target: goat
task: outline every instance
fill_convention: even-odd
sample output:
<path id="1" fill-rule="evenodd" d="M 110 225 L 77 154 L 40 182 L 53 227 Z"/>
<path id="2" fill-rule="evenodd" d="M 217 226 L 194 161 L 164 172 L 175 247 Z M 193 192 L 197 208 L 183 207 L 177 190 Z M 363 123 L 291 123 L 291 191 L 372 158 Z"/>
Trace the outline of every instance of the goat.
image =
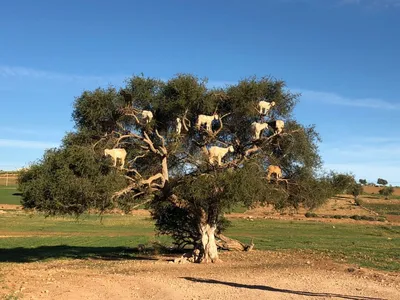
<path id="1" fill-rule="evenodd" d="M 259 101 L 258 105 L 259 109 L 259 113 L 263 115 L 266 115 L 271 108 L 277 104 L 273 101 L 271 102 L 263 101 Z"/>
<path id="2" fill-rule="evenodd" d="M 274 133 L 280 134 L 280 132 L 281 134 L 284 128 L 284 121 L 282 120 L 275 120 L 277 121 L 268 122 L 268 124 L 274 131 Z"/>
<path id="3" fill-rule="evenodd" d="M 120 169 L 123 169 L 125 162 L 125 160 L 127 153 L 125 149 L 121 148 L 122 149 L 105 149 L 104 152 L 105 156 L 109 156 L 108 155 L 112 157 L 114 163 L 114 167 L 116 167 L 117 161 L 119 159 L 121 160 L 121 164 Z"/>
<path id="4" fill-rule="evenodd" d="M 145 120 L 146 124 L 150 123 L 153 118 L 153 114 L 152 112 L 147 110 L 143 110 L 141 113 L 143 119 Z"/>
<path id="5" fill-rule="evenodd" d="M 232 145 L 226 148 L 215 146 L 210 147 L 209 151 L 208 152 L 209 156 L 209 160 L 210 164 L 214 164 L 216 161 L 220 167 L 222 163 L 221 162 L 223 157 L 229 152 L 234 152 L 234 149 Z"/>
<path id="6" fill-rule="evenodd" d="M 280 167 L 275 165 L 269 165 L 268 167 L 267 176 L 267 180 L 270 181 L 273 174 L 275 174 L 276 181 L 277 180 L 281 178 L 282 178 L 282 171 Z"/>
<path id="7" fill-rule="evenodd" d="M 176 118 L 176 133 L 179 135 L 181 133 L 182 125 L 181 120 L 178 116 L 178 118 Z"/>
<path id="8" fill-rule="evenodd" d="M 211 116 L 201 114 L 200 116 L 199 114 L 197 121 L 196 126 L 199 130 L 202 125 L 205 125 L 207 131 L 211 131 L 212 127 L 212 123 L 214 120 L 218 120 L 219 118 L 218 114 L 215 114 Z"/>
<path id="9" fill-rule="evenodd" d="M 256 140 L 260 139 L 260 137 L 262 130 L 269 128 L 267 123 L 262 123 L 254 122 L 250 125 L 252 126 L 253 139 Z"/>
<path id="10" fill-rule="evenodd" d="M 131 94 L 126 92 L 125 90 L 121 90 L 119 94 L 123 96 L 124 97 L 125 105 L 128 107 L 132 107 L 133 103 L 133 99 Z"/>

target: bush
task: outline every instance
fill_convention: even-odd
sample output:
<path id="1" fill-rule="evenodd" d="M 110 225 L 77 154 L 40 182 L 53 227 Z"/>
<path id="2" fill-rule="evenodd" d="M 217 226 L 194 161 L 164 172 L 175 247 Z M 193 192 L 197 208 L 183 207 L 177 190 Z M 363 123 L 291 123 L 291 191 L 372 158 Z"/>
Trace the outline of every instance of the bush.
<path id="1" fill-rule="evenodd" d="M 375 218 L 371 216 L 367 216 L 363 215 L 362 217 L 361 215 L 361 220 L 374 221 L 375 221 Z"/>
<path id="2" fill-rule="evenodd" d="M 356 220 L 361 220 L 361 216 L 357 215 L 353 215 L 349 218 Z"/>
<path id="3" fill-rule="evenodd" d="M 386 218 L 381 216 L 377 218 L 377 221 L 381 222 L 385 222 L 386 220 Z"/>
<path id="4" fill-rule="evenodd" d="M 316 213 L 312 212 L 306 212 L 305 215 L 305 217 L 310 218 L 311 217 L 316 218 L 314 217 L 318 217 L 318 215 Z"/>
<path id="5" fill-rule="evenodd" d="M 388 199 L 389 196 L 393 194 L 394 190 L 395 189 L 391 186 L 387 186 L 389 187 L 385 187 L 379 190 L 379 194 L 385 196 L 385 199 Z"/>
<path id="6" fill-rule="evenodd" d="M 333 218 L 336 219 L 342 219 L 342 216 L 340 215 L 334 215 Z"/>

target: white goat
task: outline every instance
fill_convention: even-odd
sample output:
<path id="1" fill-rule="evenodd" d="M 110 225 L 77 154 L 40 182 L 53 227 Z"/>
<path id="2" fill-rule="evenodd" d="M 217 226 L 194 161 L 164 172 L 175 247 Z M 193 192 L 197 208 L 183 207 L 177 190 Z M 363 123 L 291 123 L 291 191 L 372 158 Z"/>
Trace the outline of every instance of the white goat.
<path id="1" fill-rule="evenodd" d="M 268 122 L 268 125 L 273 128 L 274 132 L 274 133 L 278 133 L 278 134 L 282 133 L 282 132 L 284 128 L 284 121 L 282 120 L 275 120 L 277 121 Z"/>
<path id="2" fill-rule="evenodd" d="M 121 148 L 122 149 L 105 149 L 104 152 L 105 156 L 109 156 L 108 155 L 112 157 L 114 163 L 114 167 L 116 167 L 117 161 L 119 159 L 121 160 L 121 164 L 120 168 L 123 169 L 125 162 L 125 160 L 127 153 L 125 149 Z"/>
<path id="3" fill-rule="evenodd" d="M 274 106 L 275 106 L 275 102 L 274 101 L 270 102 L 264 101 L 259 101 L 258 105 L 259 107 L 259 113 L 263 115 L 266 115 L 270 109 Z"/>
<path id="4" fill-rule="evenodd" d="M 267 123 L 262 123 L 254 122 L 250 125 L 252 126 L 253 139 L 256 140 L 260 139 L 260 137 L 262 130 L 269 128 Z"/>
<path id="5" fill-rule="evenodd" d="M 267 180 L 271 181 L 271 177 L 274 173 L 275 175 L 277 180 L 281 178 L 282 178 L 282 171 L 280 167 L 275 165 L 272 165 L 268 166 L 267 176 Z"/>
<path id="6" fill-rule="evenodd" d="M 199 130 L 202 125 L 205 125 L 207 131 L 211 131 L 212 127 L 212 122 L 219 119 L 219 116 L 216 114 L 215 114 L 211 116 L 205 115 L 199 115 L 197 121 L 196 126 Z"/>
<path id="7" fill-rule="evenodd" d="M 153 114 L 152 112 L 147 110 L 143 110 L 141 113 L 143 119 L 145 120 L 146 124 L 150 123 L 153 118 Z"/>
<path id="8" fill-rule="evenodd" d="M 176 118 L 176 133 L 179 135 L 181 133 L 182 125 L 181 120 L 178 116 L 178 118 Z"/>
<path id="9" fill-rule="evenodd" d="M 215 146 L 211 146 L 208 152 L 209 154 L 209 160 L 210 164 L 215 164 L 213 163 L 217 162 L 219 167 L 223 163 L 221 162 L 223 157 L 229 152 L 234 152 L 234 150 L 233 146 L 230 146 L 226 148 Z"/>

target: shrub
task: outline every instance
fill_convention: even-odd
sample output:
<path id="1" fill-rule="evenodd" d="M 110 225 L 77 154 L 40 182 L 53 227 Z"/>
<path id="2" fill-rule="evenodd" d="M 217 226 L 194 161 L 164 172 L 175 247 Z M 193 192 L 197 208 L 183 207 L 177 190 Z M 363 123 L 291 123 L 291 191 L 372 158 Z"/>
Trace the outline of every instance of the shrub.
<path id="1" fill-rule="evenodd" d="M 356 220 L 361 220 L 361 216 L 357 215 L 353 215 L 349 218 Z"/>
<path id="2" fill-rule="evenodd" d="M 361 215 L 361 220 L 374 221 L 375 221 L 375 218 L 371 216 L 367 216 L 363 215 L 362 217 Z"/>
<path id="3" fill-rule="evenodd" d="M 305 215 L 305 217 L 310 218 L 310 217 L 314 217 L 314 218 L 319 216 L 315 213 L 313 212 L 306 212 Z"/>
<path id="4" fill-rule="evenodd" d="M 391 186 L 387 186 L 389 187 L 385 187 L 379 190 L 379 194 L 385 196 L 385 199 L 388 199 L 389 196 L 393 194 L 394 190 L 395 189 Z"/>

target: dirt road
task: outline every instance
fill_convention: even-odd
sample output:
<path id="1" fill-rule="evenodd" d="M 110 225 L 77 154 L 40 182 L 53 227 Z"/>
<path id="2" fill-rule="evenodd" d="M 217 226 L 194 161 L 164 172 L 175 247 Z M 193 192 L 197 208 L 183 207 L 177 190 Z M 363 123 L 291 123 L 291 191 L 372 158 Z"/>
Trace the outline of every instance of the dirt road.
<path id="1" fill-rule="evenodd" d="M 0 296 L 9 299 L 92 299 L 170 299 L 174 300 L 185 299 L 258 299 L 369 299 L 400 299 L 400 274 L 374 271 L 334 262 L 326 258 L 307 254 L 282 253 L 263 251 L 254 251 L 250 253 L 222 253 L 223 263 L 211 265 L 179 264 L 170 263 L 166 257 L 151 257 L 139 260 L 106 261 L 100 260 L 71 260 L 17 264 L 9 263 L 0 265 L 0 279 L 1 283 Z"/>

